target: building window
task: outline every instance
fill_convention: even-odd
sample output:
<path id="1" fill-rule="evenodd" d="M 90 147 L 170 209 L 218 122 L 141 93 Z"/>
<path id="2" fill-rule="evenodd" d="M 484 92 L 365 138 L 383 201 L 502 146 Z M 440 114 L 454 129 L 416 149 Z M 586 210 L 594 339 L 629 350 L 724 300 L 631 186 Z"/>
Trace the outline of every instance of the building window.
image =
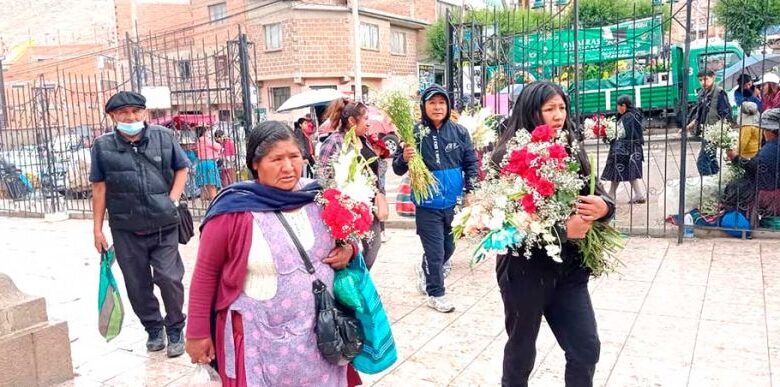
<path id="1" fill-rule="evenodd" d="M 318 90 L 327 89 L 337 90 L 337 86 L 335 85 L 316 85 L 314 86 L 310 86 L 310 89 L 314 90 Z"/>
<path id="2" fill-rule="evenodd" d="M 371 24 L 365 23 L 360 23 L 361 48 L 368 49 L 372 49 L 379 50 L 379 30 L 378 25 Z"/>
<path id="3" fill-rule="evenodd" d="M 271 108 L 274 110 L 278 109 L 290 96 L 290 87 L 278 87 L 276 88 L 270 88 L 269 92 L 271 104 Z"/>
<path id="4" fill-rule="evenodd" d="M 437 18 L 444 17 L 446 16 L 446 11 L 449 10 L 451 14 L 457 9 L 457 6 L 441 1 L 436 1 L 436 14 Z"/>
<path id="5" fill-rule="evenodd" d="M 282 34 L 281 23 L 276 23 L 264 26 L 265 34 L 265 44 L 266 50 L 277 50 L 282 48 Z"/>
<path id="6" fill-rule="evenodd" d="M 406 54 L 406 33 L 398 31 L 393 31 L 391 38 L 391 54 Z"/>
<path id="7" fill-rule="evenodd" d="M 224 23 L 224 21 L 227 15 L 227 7 L 226 2 L 220 3 L 208 6 L 209 16 L 211 24 L 220 24 Z"/>
<path id="8" fill-rule="evenodd" d="M 179 60 L 177 63 L 177 70 L 180 80 L 189 80 L 192 75 L 192 66 L 190 60 Z"/>

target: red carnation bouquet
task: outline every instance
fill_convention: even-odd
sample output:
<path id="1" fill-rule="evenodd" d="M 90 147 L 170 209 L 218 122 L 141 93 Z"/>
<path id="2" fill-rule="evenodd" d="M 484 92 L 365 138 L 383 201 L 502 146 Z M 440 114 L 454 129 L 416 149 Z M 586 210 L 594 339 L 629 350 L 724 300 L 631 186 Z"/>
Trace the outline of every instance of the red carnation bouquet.
<path id="1" fill-rule="evenodd" d="M 362 145 L 358 139 L 353 129 L 345 134 L 344 141 L 340 152 L 334 156 L 326 167 L 333 172 L 325 174 L 332 177 L 322 182 L 325 189 L 316 200 L 323 205 L 322 219 L 336 240 L 372 238 L 371 231 L 373 220 L 373 213 L 372 209 L 375 192 L 375 178 L 368 166 L 374 160 L 364 160 L 357 148 Z"/>

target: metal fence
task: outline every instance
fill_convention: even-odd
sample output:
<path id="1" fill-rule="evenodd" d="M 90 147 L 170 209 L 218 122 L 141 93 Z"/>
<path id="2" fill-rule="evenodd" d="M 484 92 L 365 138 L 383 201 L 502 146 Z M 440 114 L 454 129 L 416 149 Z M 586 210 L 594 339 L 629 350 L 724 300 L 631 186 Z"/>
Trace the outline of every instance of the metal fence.
<path id="1" fill-rule="evenodd" d="M 628 142 L 629 151 L 620 151 L 619 140 L 585 139 L 587 151 L 595 156 L 598 171 L 614 167 L 627 157 L 636 162 L 642 177 L 636 183 L 603 181 L 608 190 L 614 185 L 618 206 L 616 224 L 631 235 L 684 235 L 684 214 L 690 213 L 698 229 L 745 230 L 721 224 L 722 214 L 738 212 L 749 221 L 751 229 L 772 230 L 780 224 L 777 214 L 780 160 L 776 152 L 759 164 L 752 148 L 770 149 L 777 140 L 761 141 L 759 129 L 743 129 L 735 95 L 743 92 L 737 81 L 744 73 L 753 81 L 776 69 L 780 59 L 765 43 L 749 56 L 723 29 L 711 22 L 711 6 L 703 16 L 693 2 L 635 2 L 630 16 L 611 19 L 578 10 L 578 1 L 534 1 L 531 8 L 505 8 L 446 15 L 446 76 L 448 89 L 459 110 L 485 106 L 503 118 L 511 114 L 515 99 L 525 84 L 542 78 L 560 84 L 571 97 L 573 115 L 584 136 L 592 131 L 592 123 L 603 117 L 616 117 L 617 99 L 626 94 L 641 111 L 643 125 L 642 144 Z M 26 82 L 5 84 L 0 136 L 0 214 L 35 216 L 60 211 L 86 215 L 90 213 L 89 150 L 94 137 L 111 130 L 112 124 L 102 110 L 107 98 L 119 90 L 143 91 L 149 97 L 149 122 L 172 127 L 191 160 L 198 161 L 194 145 L 200 134 L 221 131 L 234 143 L 236 153 L 224 159 L 221 180 L 229 181 L 247 176 L 243 164 L 246 130 L 261 117 L 256 107 L 258 57 L 254 46 L 240 30 L 208 40 L 192 34 L 125 37 L 123 44 L 108 55 L 102 56 L 95 74 L 73 73 L 65 62 L 60 69 L 49 66 Z M 680 130 L 706 110 L 698 74 L 706 69 L 715 72 L 716 85 L 729 94 L 730 122 L 691 125 L 690 130 Z M 737 162 L 727 162 L 725 149 L 709 147 L 704 139 L 735 132 L 742 135 L 735 147 L 744 157 Z M 185 192 L 197 217 L 203 213 L 208 202 L 193 168 Z M 757 92 L 764 109 L 780 104 L 780 88 L 764 83 Z M 694 28 L 693 18 L 706 20 L 703 28 Z M 716 171 L 707 171 L 705 160 L 718 167 Z M 646 202 L 634 201 L 644 194 Z"/>
<path id="2" fill-rule="evenodd" d="M 448 90 L 460 110 L 482 106 L 503 117 L 509 116 L 517 97 L 525 85 L 536 80 L 549 80 L 560 85 L 569 96 L 572 111 L 588 152 L 596 157 L 596 165 L 606 189 L 616 193 L 617 209 L 616 226 L 633 235 L 677 235 L 681 241 L 685 232 L 685 214 L 690 214 L 696 229 L 720 229 L 747 236 L 744 228 L 731 222 L 728 218 L 744 216 L 752 229 L 774 230 L 780 206 L 778 167 L 780 163 L 776 152 L 766 152 L 772 159 L 758 164 L 749 146 L 775 146 L 776 140 L 753 139 L 753 145 L 746 144 L 747 132 L 758 133 L 759 129 L 741 127 L 740 107 L 734 100 L 734 90 L 741 75 L 746 73 L 753 80 L 775 69 L 780 62 L 765 43 L 758 51 L 747 53 L 711 18 L 710 6 L 704 16 L 691 2 L 635 2 L 631 16 L 611 20 L 598 15 L 581 14 L 577 1 L 536 1 L 531 8 L 498 9 L 447 15 L 446 33 Z M 630 138 L 616 125 L 617 139 L 589 138 L 595 123 L 605 122 L 601 117 L 619 117 L 616 99 L 627 95 L 641 112 L 643 132 L 641 137 Z M 715 74 L 715 87 L 723 90 L 729 101 L 727 112 L 708 120 L 707 106 L 698 75 L 708 69 Z M 725 147 L 720 148 L 706 140 L 728 135 L 741 138 L 733 147 L 743 158 L 730 162 Z M 776 86 L 756 92 L 768 108 L 776 96 Z M 693 28 L 693 17 L 706 17 L 705 28 Z M 629 167 L 638 169 L 629 174 Z"/>
<path id="3" fill-rule="evenodd" d="M 88 179 L 90 167 L 90 148 L 95 138 L 112 130 L 113 124 L 104 112 L 104 104 L 110 96 L 121 90 L 141 91 L 147 96 L 148 122 L 171 128 L 190 159 L 197 165 L 196 142 L 201 134 L 213 139 L 221 132 L 235 147 L 233 154 L 222 157 L 220 181 L 234 181 L 247 173 L 241 168 L 245 153 L 245 129 L 251 127 L 259 112 L 253 109 L 257 99 L 255 45 L 237 30 L 233 39 L 196 42 L 192 37 L 165 36 L 127 37 L 115 56 L 100 57 L 99 68 L 91 77 L 64 70 L 45 68 L 29 81 L 6 84 L 3 121 L 0 129 L 0 213 L 21 216 L 42 216 L 47 213 L 66 211 L 76 215 L 88 215 L 91 210 L 91 187 Z M 185 192 L 195 216 L 201 215 L 208 203 L 196 182 L 194 165 Z"/>

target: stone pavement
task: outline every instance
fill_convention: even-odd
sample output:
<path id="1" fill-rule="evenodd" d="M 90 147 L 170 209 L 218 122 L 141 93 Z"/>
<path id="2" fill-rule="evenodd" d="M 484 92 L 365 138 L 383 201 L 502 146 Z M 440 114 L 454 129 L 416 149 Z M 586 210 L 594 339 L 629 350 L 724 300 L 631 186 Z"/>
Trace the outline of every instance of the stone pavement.
<path id="1" fill-rule="evenodd" d="M 602 343 L 601 360 L 597 367 L 596 386 L 780 386 L 780 245 L 779 241 L 719 239 L 691 240 L 680 246 L 668 239 L 631 238 L 621 257 L 625 264 L 620 274 L 592 281 L 591 288 Z M 363 376 L 367 386 L 488 386 L 499 385 L 504 338 L 502 307 L 491 261 L 468 269 L 468 246 L 458 246 L 453 273 L 447 281 L 448 293 L 459 309 L 451 314 L 439 314 L 422 305 L 424 300 L 414 289 L 413 266 L 419 261 L 422 249 L 413 230 L 392 230 L 372 273 L 392 321 L 400 359 L 392 369 L 380 375 Z M 46 297 L 50 318 L 68 320 L 76 378 L 64 386 L 148 386 L 183 385 L 192 368 L 186 356 L 171 360 L 162 353 L 147 354 L 144 347 L 145 334 L 126 301 L 127 315 L 122 335 L 106 344 L 97 331 L 96 291 L 98 279 L 98 257 L 92 249 L 91 222 L 72 220 L 50 224 L 38 219 L 0 218 L 0 271 L 9 274 L 23 292 Z M 539 337 L 537 363 L 532 377 L 531 386 L 562 386 L 565 360 L 548 327 L 543 326 Z M 189 274 L 194 263 L 197 240 L 181 250 Z"/>

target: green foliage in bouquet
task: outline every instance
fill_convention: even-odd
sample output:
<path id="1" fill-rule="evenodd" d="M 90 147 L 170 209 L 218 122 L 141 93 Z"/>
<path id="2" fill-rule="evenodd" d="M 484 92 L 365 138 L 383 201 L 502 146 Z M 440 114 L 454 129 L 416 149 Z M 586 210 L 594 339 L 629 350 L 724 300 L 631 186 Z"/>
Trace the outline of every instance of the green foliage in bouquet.
<path id="1" fill-rule="evenodd" d="M 589 269 L 594 277 L 598 277 L 604 274 L 608 274 L 615 271 L 622 263 L 617 256 L 619 252 L 624 246 L 625 240 L 623 234 L 609 224 L 596 221 L 591 226 L 584 239 L 577 241 L 578 246 L 583 255 L 583 266 Z M 595 193 L 596 178 L 593 158 L 591 157 L 590 161 L 591 167 L 589 186 L 590 196 Z"/>

